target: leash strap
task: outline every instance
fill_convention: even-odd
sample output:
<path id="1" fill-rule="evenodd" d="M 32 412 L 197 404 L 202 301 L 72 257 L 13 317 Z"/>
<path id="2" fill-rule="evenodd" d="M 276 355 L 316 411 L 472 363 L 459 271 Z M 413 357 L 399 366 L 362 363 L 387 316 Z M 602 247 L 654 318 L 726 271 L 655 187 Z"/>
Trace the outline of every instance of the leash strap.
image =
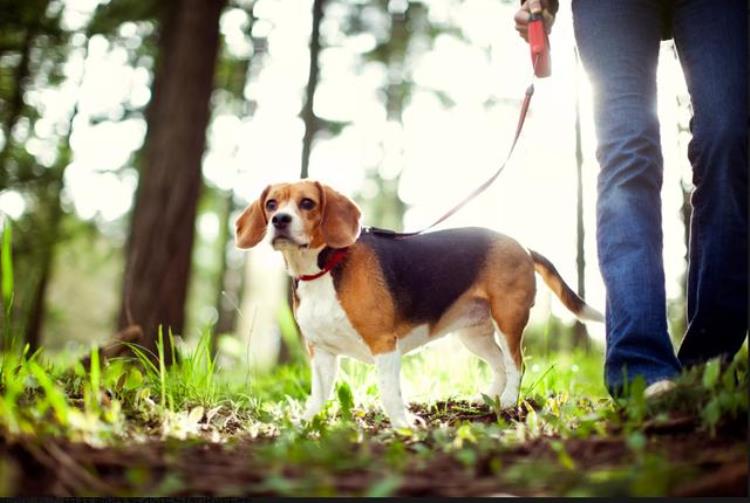
<path id="1" fill-rule="evenodd" d="M 510 159 L 515 149 L 524 126 L 531 100 L 535 90 L 532 76 L 532 82 L 526 90 L 524 98 L 521 107 L 514 137 L 507 155 L 504 160 L 495 172 L 484 182 L 453 207 L 428 226 L 416 231 L 408 232 L 400 232 L 372 227 L 366 228 L 362 231 L 394 238 L 405 238 L 421 234 L 435 227 L 456 213 L 472 200 L 489 188 L 504 170 Z M 533 62 L 533 66 L 535 74 L 541 58 L 537 56 Z"/>

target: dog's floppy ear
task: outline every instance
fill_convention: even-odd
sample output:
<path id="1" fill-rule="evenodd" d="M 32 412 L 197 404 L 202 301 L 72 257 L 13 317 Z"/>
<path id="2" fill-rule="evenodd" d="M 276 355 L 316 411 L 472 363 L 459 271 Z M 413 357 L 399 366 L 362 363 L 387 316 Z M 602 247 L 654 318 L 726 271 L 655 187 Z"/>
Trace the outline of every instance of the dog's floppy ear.
<path id="1" fill-rule="evenodd" d="M 332 248 L 342 248 L 350 246 L 356 241 L 360 231 L 360 210 L 352 200 L 323 184 L 316 182 L 321 195 L 321 207 L 322 217 L 320 226 L 325 243 Z"/>
<path id="2" fill-rule="evenodd" d="M 249 205 L 238 218 L 235 223 L 235 242 L 237 247 L 243 249 L 251 248 L 260 242 L 265 235 L 268 222 L 265 213 L 264 207 L 266 198 L 270 189 L 269 184 L 260 195 L 259 199 Z"/>

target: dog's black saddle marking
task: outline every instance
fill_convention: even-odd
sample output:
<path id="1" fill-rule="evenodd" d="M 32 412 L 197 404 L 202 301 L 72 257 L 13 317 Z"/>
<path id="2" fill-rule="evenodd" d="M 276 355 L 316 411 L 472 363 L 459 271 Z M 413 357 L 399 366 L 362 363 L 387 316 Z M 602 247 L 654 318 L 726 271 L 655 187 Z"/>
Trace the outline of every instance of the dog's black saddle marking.
<path id="1" fill-rule="evenodd" d="M 493 231 L 481 228 L 459 228 L 405 236 L 399 233 L 384 229 L 370 228 L 361 232 L 358 242 L 368 246 L 375 252 L 401 319 L 417 323 L 436 323 L 452 303 L 473 284 L 484 262 L 492 243 L 499 235 Z"/>

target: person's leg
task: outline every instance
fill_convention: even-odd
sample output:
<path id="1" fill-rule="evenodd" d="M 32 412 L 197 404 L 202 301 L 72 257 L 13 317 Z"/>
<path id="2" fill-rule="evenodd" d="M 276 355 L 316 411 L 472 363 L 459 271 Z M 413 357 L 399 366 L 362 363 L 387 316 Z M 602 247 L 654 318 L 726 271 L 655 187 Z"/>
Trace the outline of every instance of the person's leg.
<path id="1" fill-rule="evenodd" d="M 575 36 L 583 63 L 591 79 L 595 97 L 594 110 L 598 141 L 597 156 L 601 169 L 598 180 L 597 233 L 599 263 L 607 291 L 605 381 L 611 393 L 618 394 L 625 382 L 642 375 L 647 384 L 676 375 L 681 369 L 667 332 L 666 301 L 662 255 L 661 203 L 662 167 L 659 127 L 656 111 L 656 73 L 661 31 L 661 3 L 650 0 L 573 0 Z"/>
<path id="2" fill-rule="evenodd" d="M 691 224 L 688 285 L 688 328 L 679 352 L 680 361 L 686 366 L 702 362 L 717 356 L 732 358 L 747 337 L 748 323 L 748 161 L 747 153 L 748 125 L 747 92 L 748 51 L 747 4 L 746 0 L 686 0 L 676 3 L 673 22 L 675 40 L 690 92 L 694 115 L 691 121 L 692 139 L 689 146 L 688 155 L 693 168 L 694 191 L 691 200 L 693 210 Z"/>

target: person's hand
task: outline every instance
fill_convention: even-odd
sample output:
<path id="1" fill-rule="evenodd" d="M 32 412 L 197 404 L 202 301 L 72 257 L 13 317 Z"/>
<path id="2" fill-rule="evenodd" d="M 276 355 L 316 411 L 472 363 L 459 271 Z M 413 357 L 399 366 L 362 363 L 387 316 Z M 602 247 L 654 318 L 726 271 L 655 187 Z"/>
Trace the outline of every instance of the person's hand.
<path id="1" fill-rule="evenodd" d="M 514 16 L 515 28 L 524 40 L 528 40 L 528 24 L 532 13 L 537 13 L 541 12 L 543 16 L 543 23 L 545 28 L 545 32 L 549 34 L 555 18 L 554 14 L 551 12 L 549 0 L 526 0 Z"/>

